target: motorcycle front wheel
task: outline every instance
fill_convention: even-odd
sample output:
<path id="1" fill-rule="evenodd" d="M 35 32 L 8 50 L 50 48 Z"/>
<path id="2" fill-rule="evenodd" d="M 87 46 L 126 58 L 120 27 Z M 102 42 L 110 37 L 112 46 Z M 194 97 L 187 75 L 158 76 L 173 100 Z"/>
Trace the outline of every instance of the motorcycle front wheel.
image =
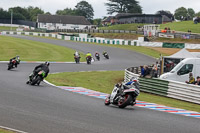
<path id="1" fill-rule="evenodd" d="M 130 104 L 130 103 L 133 99 L 131 95 L 127 94 L 125 96 L 120 99 L 119 98 L 118 105 L 119 108 L 124 108 L 128 105 Z"/>
<path id="2" fill-rule="evenodd" d="M 104 104 L 108 106 L 109 104 L 110 106 L 110 96 L 109 96 L 107 97 L 106 98 Z"/>

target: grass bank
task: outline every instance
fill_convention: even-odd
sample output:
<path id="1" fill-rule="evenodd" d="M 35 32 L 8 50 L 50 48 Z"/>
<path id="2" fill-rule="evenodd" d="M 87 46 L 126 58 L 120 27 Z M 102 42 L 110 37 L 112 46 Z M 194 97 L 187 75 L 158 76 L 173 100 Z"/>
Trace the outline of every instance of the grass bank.
<path id="1" fill-rule="evenodd" d="M 155 58 L 159 58 L 161 53 L 163 56 L 167 56 L 171 54 L 169 54 L 165 52 L 165 53 L 159 50 L 160 49 L 155 49 L 152 47 L 146 47 L 138 46 L 122 45 L 117 45 L 107 44 L 91 43 L 87 43 L 90 44 L 95 45 L 99 45 L 118 48 L 129 50 L 140 53 L 144 54 L 148 56 L 154 57 Z"/>
<path id="2" fill-rule="evenodd" d="M 0 128 L 0 133 L 17 133 L 15 132 L 3 129 Z"/>
<path id="3" fill-rule="evenodd" d="M 112 39 L 122 39 L 129 40 L 127 39 L 133 40 L 137 40 L 139 36 L 140 37 L 144 35 L 140 35 L 131 33 L 122 33 L 124 34 L 120 33 L 92 33 L 91 35 L 95 37 L 109 38 Z"/>
<path id="4" fill-rule="evenodd" d="M 48 76 L 47 80 L 52 83 L 58 86 L 63 86 L 82 87 L 87 88 L 93 90 L 99 91 L 105 93 L 111 93 L 112 90 L 115 84 L 119 82 L 123 81 L 124 73 L 124 71 L 114 71 L 100 72 L 96 71 L 94 72 L 68 72 L 56 74 L 52 74 Z M 164 105 L 172 107 L 180 108 L 189 110 L 196 111 L 200 112 L 200 106 L 196 104 L 194 104 L 187 102 L 182 101 L 164 97 L 159 96 L 146 93 L 141 93 L 138 98 L 138 100 L 155 103 Z"/>
<path id="5" fill-rule="evenodd" d="M 124 49 L 128 50 L 132 50 L 132 51 L 144 54 L 155 58 L 159 58 L 160 56 L 161 53 L 163 56 L 171 55 L 165 52 L 163 53 L 159 50 L 161 49 L 155 49 L 152 47 L 148 47 L 136 46 L 124 45 L 120 45 L 104 44 L 95 43 L 85 42 L 78 42 L 81 43 L 85 43 L 93 45 L 98 45 L 112 47 Z M 57 40 L 59 40 L 51 37 L 50 37 L 41 37 L 39 38 L 44 38 Z M 70 42 L 74 42 L 76 41 L 72 41 Z"/>
<path id="6" fill-rule="evenodd" d="M 26 40 L 17 38 L 4 36 L 0 36 L 0 59 L 1 61 L 5 60 L 9 60 L 12 56 L 13 57 L 17 55 L 20 55 L 21 60 L 28 61 L 47 61 L 45 60 L 52 61 L 74 61 L 73 56 L 75 50 L 71 49 L 61 46 L 53 45 L 54 44 L 43 43 L 35 41 Z M 81 52 L 81 57 L 85 57 L 86 56 L 82 53 Z M 86 58 L 81 58 L 84 59 Z"/>
<path id="7" fill-rule="evenodd" d="M 160 24 L 160 29 L 165 29 L 163 28 L 168 27 L 172 30 L 186 32 L 188 32 L 188 30 L 191 30 L 192 33 L 200 33 L 200 24 L 198 23 L 199 24 L 194 24 L 194 22 L 192 21 L 183 21 L 181 22 L 175 22 L 163 24 Z"/>
<path id="8" fill-rule="evenodd" d="M 10 31 L 11 29 L 11 27 L 5 26 L 0 26 L 0 31 L 7 30 L 5 31 Z M 16 31 L 17 28 L 16 27 L 12 27 L 12 30 L 15 31 Z"/>
<path id="9" fill-rule="evenodd" d="M 101 30 L 131 30 L 135 31 L 139 28 L 136 27 L 141 26 L 145 25 L 144 24 L 132 23 L 134 24 L 121 24 L 115 25 L 104 27 L 100 27 Z"/>

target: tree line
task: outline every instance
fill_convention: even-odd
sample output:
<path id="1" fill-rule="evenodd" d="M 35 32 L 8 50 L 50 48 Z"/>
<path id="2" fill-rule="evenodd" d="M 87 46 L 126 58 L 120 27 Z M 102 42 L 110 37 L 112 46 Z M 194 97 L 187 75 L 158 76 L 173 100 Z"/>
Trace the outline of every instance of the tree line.
<path id="1" fill-rule="evenodd" d="M 7 11 L 2 8 L 0 8 L 0 19 L 10 19 L 11 17 L 11 13 L 13 13 L 13 19 L 35 21 L 37 20 L 37 15 L 40 14 L 52 14 L 48 12 L 44 12 L 41 8 L 37 7 L 30 6 L 26 8 L 24 6 L 24 8 L 17 6 L 19 7 L 13 7 L 8 9 L 8 11 Z M 106 2 L 105 5 L 107 8 L 107 13 L 111 15 L 114 13 L 135 13 L 142 14 L 142 8 L 137 0 L 107 0 L 107 4 Z M 93 20 L 94 15 L 94 11 L 92 5 L 88 3 L 88 2 L 84 0 L 76 4 L 75 8 L 66 8 L 62 10 L 57 10 L 55 14 L 58 15 L 68 15 L 83 16 L 88 20 L 94 24 L 98 25 L 101 21 L 101 19 L 97 19 Z M 200 12 L 196 13 L 195 12 L 191 7 L 187 9 L 183 7 L 179 7 L 181 8 L 176 9 L 174 14 L 173 15 L 170 11 L 166 11 L 162 10 L 155 13 L 158 14 L 165 15 L 167 16 L 174 19 L 181 20 L 191 20 L 196 16 L 200 16 Z"/>

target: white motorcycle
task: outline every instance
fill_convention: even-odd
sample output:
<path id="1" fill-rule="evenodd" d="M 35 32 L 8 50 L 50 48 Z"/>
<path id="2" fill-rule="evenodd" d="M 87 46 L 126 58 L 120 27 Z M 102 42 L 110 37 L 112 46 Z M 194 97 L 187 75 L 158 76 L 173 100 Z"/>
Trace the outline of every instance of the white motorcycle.
<path id="1" fill-rule="evenodd" d="M 129 105 L 134 106 L 136 103 L 136 99 L 140 92 L 139 89 L 139 84 L 137 80 L 135 79 L 133 80 L 132 80 L 125 84 L 126 83 L 124 83 L 120 85 L 121 84 L 116 84 L 114 87 L 113 91 L 112 91 L 111 95 L 108 96 L 105 100 L 105 105 L 109 105 L 112 104 L 118 106 L 120 108 L 124 108 Z"/>

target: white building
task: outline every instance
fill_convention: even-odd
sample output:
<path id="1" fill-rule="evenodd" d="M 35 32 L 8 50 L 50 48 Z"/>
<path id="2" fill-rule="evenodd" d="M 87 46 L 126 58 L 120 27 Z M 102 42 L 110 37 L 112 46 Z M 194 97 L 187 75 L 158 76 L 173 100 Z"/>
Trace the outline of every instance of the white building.
<path id="1" fill-rule="evenodd" d="M 38 15 L 37 24 L 38 22 L 38 28 L 50 30 L 65 29 L 84 29 L 91 28 L 92 25 L 91 24 L 84 16 L 77 16 L 61 15 Z"/>

